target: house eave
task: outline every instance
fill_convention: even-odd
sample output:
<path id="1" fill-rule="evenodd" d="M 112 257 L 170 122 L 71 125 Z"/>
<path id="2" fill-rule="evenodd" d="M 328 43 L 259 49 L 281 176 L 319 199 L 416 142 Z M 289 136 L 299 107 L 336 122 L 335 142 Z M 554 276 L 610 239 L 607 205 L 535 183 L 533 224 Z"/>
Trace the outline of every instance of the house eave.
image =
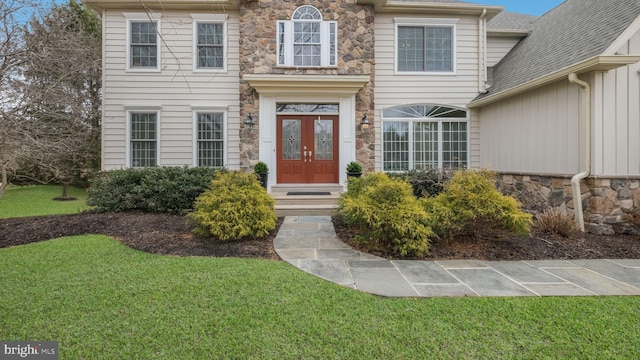
<path id="1" fill-rule="evenodd" d="M 354 95 L 368 83 L 371 79 L 370 75 L 294 75 L 246 74 L 242 77 L 252 87 L 262 95 L 306 95 L 310 94 L 325 95 L 336 95 L 349 96 Z"/>
<path id="2" fill-rule="evenodd" d="M 239 9 L 240 0 L 145 0 L 144 4 L 138 0 L 82 0 L 83 3 L 97 12 L 107 9 L 141 9 L 143 6 L 150 9 L 175 10 L 235 10 Z"/>
<path id="3" fill-rule="evenodd" d="M 488 29 L 487 31 L 487 35 L 491 37 L 512 38 L 522 38 L 528 36 L 531 32 L 531 30 L 524 30 L 512 29 L 514 30 L 506 29 Z"/>
<path id="4" fill-rule="evenodd" d="M 476 108 L 484 106 L 549 84 L 567 78 L 569 74 L 574 73 L 579 75 L 596 71 L 607 71 L 628 65 L 636 63 L 640 61 L 640 55 L 599 55 L 569 66 L 546 75 L 522 84 L 482 98 L 471 102 L 466 106 L 469 108 Z"/>
<path id="5" fill-rule="evenodd" d="M 391 0 L 358 0 L 357 4 L 369 4 L 373 6 L 376 13 L 405 13 L 418 14 L 441 15 L 471 15 L 478 16 L 482 15 L 484 10 L 486 10 L 486 18 L 490 19 L 505 9 L 501 6 L 491 6 L 463 3 L 434 3 L 426 1 L 421 2 L 413 1 Z"/>

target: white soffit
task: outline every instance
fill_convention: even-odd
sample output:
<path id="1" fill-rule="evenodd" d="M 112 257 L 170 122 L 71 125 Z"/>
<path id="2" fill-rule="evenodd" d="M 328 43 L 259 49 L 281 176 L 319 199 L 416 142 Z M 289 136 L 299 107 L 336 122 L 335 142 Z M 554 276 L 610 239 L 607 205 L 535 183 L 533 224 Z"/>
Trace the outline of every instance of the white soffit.
<path id="1" fill-rule="evenodd" d="M 255 74 L 246 74 L 242 77 L 247 82 L 262 95 L 298 95 L 305 94 L 328 95 L 340 95 L 347 96 L 354 95 L 368 83 L 371 79 L 370 75 L 287 75 Z"/>

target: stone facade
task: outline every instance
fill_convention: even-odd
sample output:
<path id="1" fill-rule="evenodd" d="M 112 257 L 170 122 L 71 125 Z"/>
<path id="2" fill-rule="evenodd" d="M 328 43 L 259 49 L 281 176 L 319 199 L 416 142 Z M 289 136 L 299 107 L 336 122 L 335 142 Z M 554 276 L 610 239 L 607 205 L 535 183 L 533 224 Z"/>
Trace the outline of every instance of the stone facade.
<path id="1" fill-rule="evenodd" d="M 250 113 L 257 124 L 251 134 L 242 129 L 240 151 L 241 165 L 242 169 L 248 169 L 259 159 L 258 144 L 260 121 L 258 117 L 259 109 L 259 94 L 241 77 L 245 74 L 320 75 L 369 75 L 372 81 L 356 94 L 356 119 L 361 119 L 364 114 L 368 114 L 369 119 L 373 120 L 374 98 L 374 74 L 375 70 L 374 49 L 374 14 L 373 7 L 369 5 L 358 5 L 355 0 L 319 1 L 320 0 L 296 1 L 253 0 L 241 2 L 240 15 L 240 114 L 242 121 Z M 336 21 L 338 28 L 338 67 L 305 68 L 277 66 L 277 20 L 290 20 L 294 11 L 301 5 L 310 5 L 316 7 L 322 14 L 324 21 Z M 358 128 L 356 139 L 357 160 L 362 164 L 365 171 L 374 171 L 375 129 L 362 130 Z"/>
<path id="2" fill-rule="evenodd" d="M 609 235 L 616 234 L 638 234 L 638 228 L 629 221 L 623 209 L 636 210 L 640 208 L 640 178 L 621 178 L 607 179 L 590 177 L 580 182 L 585 225 L 586 230 L 592 233 Z M 559 208 L 572 216 L 574 209 L 572 190 L 570 177 L 539 176 L 511 174 L 499 174 L 497 178 L 497 186 L 503 193 L 515 196 L 523 205 L 526 210 L 534 214 L 542 212 L 548 208 Z"/>

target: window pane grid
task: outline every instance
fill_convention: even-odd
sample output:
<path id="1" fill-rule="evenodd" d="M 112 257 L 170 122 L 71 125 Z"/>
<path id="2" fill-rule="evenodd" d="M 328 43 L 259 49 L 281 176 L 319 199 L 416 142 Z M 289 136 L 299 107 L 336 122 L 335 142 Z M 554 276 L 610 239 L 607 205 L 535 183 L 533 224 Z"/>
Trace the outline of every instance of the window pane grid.
<path id="1" fill-rule="evenodd" d="M 151 22 L 133 22 L 131 25 L 131 37 L 130 42 L 131 60 L 130 67 L 149 67 L 153 68 L 157 67 L 157 37 L 155 23 Z"/>
<path id="2" fill-rule="evenodd" d="M 438 168 L 438 122 L 414 122 L 413 143 L 413 153 L 414 169 Z"/>
<path id="3" fill-rule="evenodd" d="M 131 115 L 131 167 L 143 167 L 156 166 L 157 162 L 157 114 L 153 113 L 135 113 Z"/>
<path id="4" fill-rule="evenodd" d="M 453 28 L 448 26 L 439 27 L 431 26 L 399 26 L 397 29 L 397 71 L 418 72 L 430 71 L 437 72 L 453 72 Z"/>
<path id="5" fill-rule="evenodd" d="M 224 64 L 224 28 L 222 23 L 199 23 L 197 26 L 198 35 L 197 33 L 197 46 L 198 68 L 223 68 Z"/>
<path id="6" fill-rule="evenodd" d="M 409 170 L 409 127 L 407 122 L 385 122 L 383 125 L 383 171 L 405 171 Z"/>
<path id="7" fill-rule="evenodd" d="M 219 167 L 224 167 L 224 144 L 223 121 L 223 113 L 199 113 L 197 116 L 197 129 L 198 139 L 197 146 L 198 166 Z"/>
<path id="8" fill-rule="evenodd" d="M 443 129 L 442 134 L 443 139 L 442 146 L 443 167 L 457 168 L 466 166 L 467 162 L 467 123 L 463 122 L 443 122 L 442 125 Z"/>

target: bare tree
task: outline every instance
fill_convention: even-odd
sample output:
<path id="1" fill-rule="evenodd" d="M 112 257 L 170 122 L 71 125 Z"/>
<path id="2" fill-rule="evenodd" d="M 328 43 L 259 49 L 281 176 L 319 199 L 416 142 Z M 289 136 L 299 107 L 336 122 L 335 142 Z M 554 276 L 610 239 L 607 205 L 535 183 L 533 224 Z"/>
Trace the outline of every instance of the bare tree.
<path id="1" fill-rule="evenodd" d="M 22 43 L 23 28 L 19 21 L 33 5 L 29 0 L 9 0 L 0 2 L 0 197 L 3 194 L 9 182 L 9 174 L 15 163 L 21 144 L 19 125 L 16 121 L 19 117 L 20 110 L 19 99 L 15 94 L 13 83 L 18 75 L 19 68 L 24 54 Z"/>
<path id="2" fill-rule="evenodd" d="M 26 130 L 19 159 L 21 163 L 35 165 L 42 172 L 49 174 L 51 178 L 63 184 L 62 198 L 68 198 L 67 190 L 69 185 L 83 174 L 93 169 L 99 168 L 100 144 L 101 68 L 101 36 L 100 21 L 94 13 L 75 1 L 71 0 L 67 5 L 54 7 L 40 19 L 33 18 L 29 23 L 24 35 L 24 52 L 21 58 L 22 66 L 20 94 L 27 105 L 22 110 L 22 125 Z"/>

